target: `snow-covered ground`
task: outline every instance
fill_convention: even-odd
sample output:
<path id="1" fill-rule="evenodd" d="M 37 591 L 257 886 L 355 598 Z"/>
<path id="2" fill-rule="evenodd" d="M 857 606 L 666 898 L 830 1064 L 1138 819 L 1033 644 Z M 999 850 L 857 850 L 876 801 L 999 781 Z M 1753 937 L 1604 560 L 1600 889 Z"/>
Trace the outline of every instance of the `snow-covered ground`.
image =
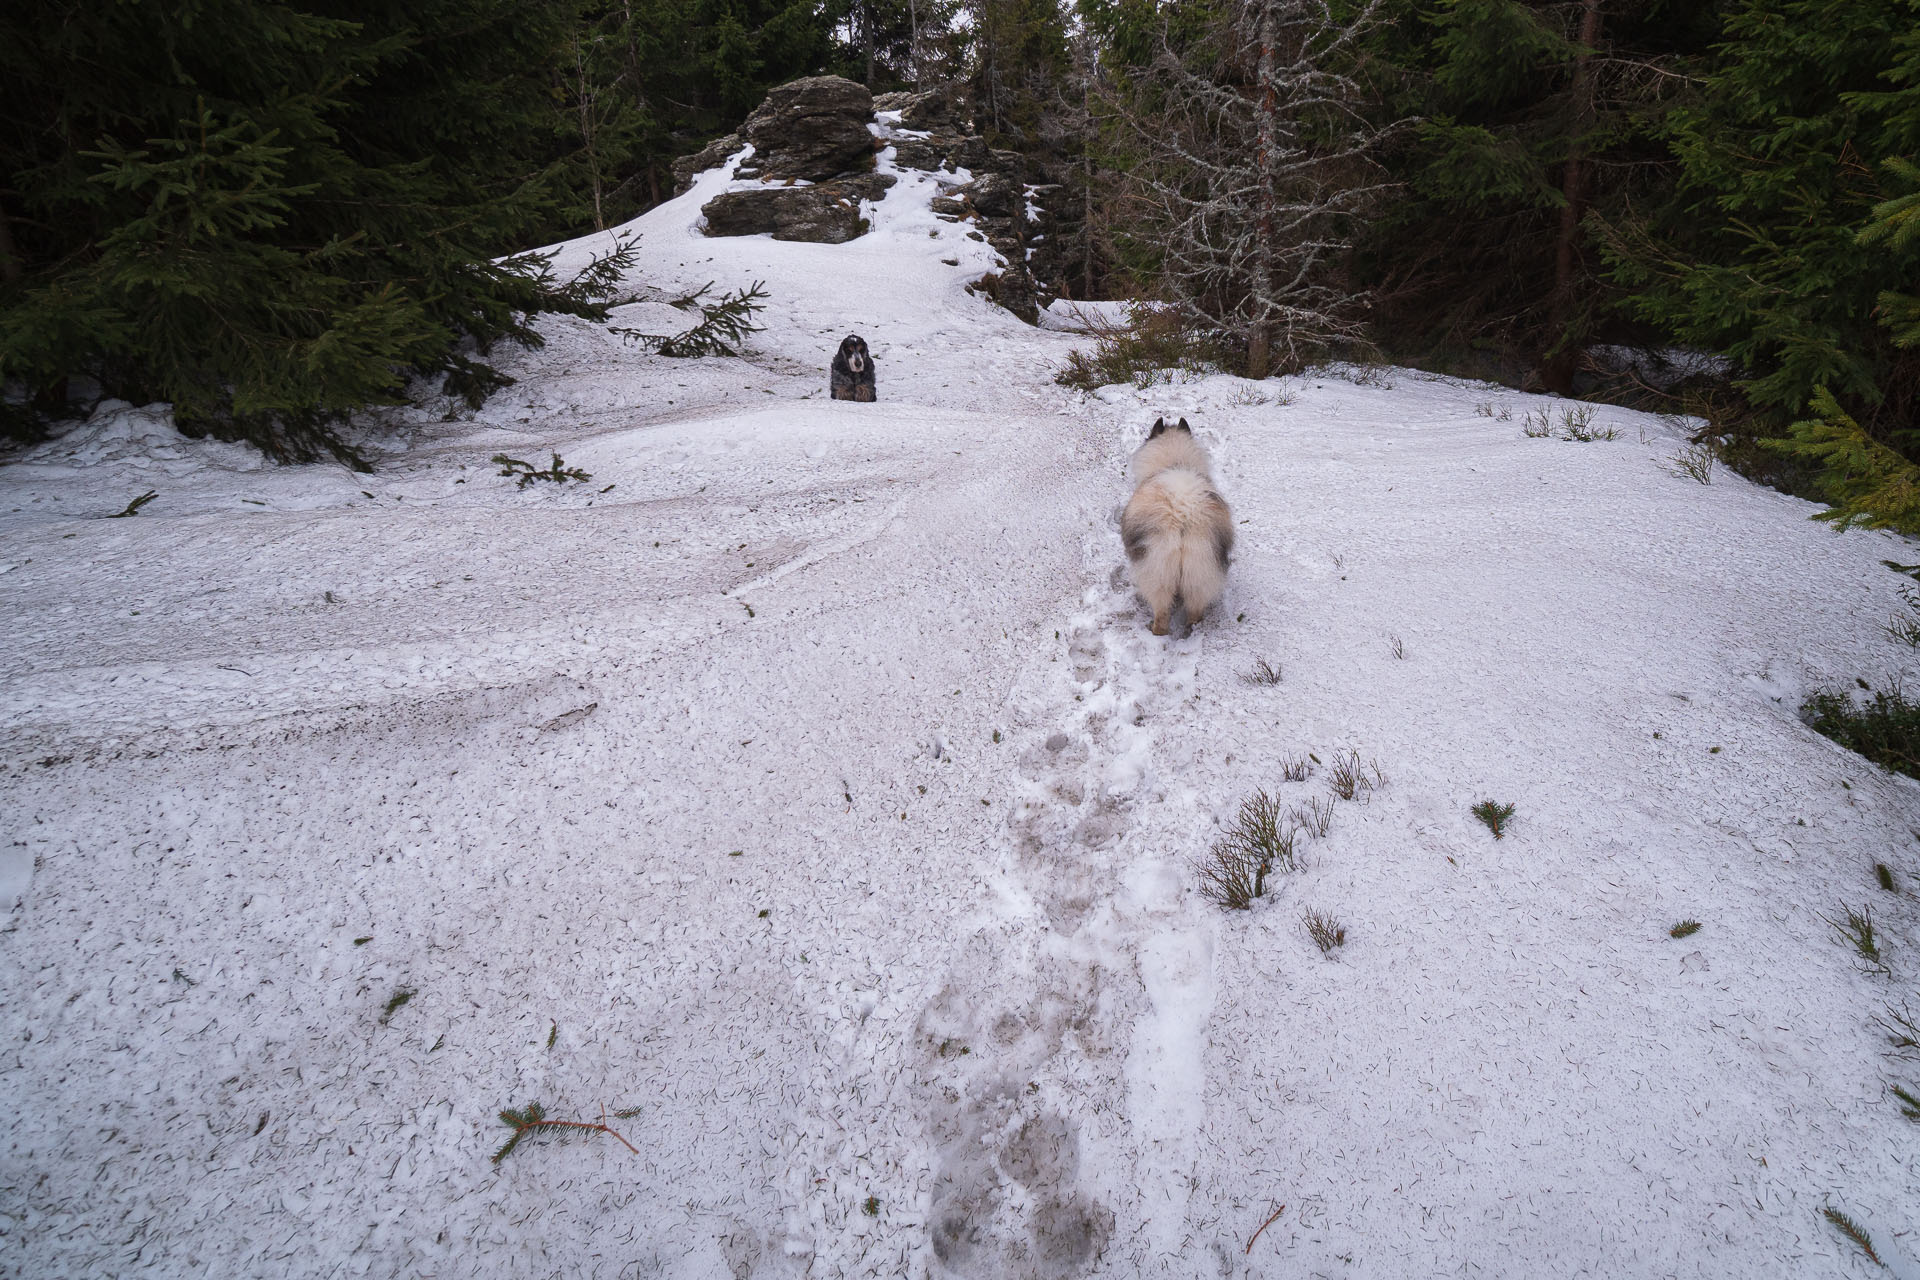
<path id="1" fill-rule="evenodd" d="M 241 448 L 180 440 L 161 415 L 121 408 L 0 471 L 0 1094 L 0 1272 L 10 1275 L 806 1277 L 1867 1275 L 1875 1268 L 1820 1215 L 1831 1205 L 1865 1226 L 1896 1275 L 1919 1276 L 1917 1145 L 1887 1086 L 1920 1084 L 1875 1023 L 1920 975 L 1920 787 L 1867 766 L 1794 718 L 1806 690 L 1914 674 L 1915 654 L 1883 635 L 1912 545 L 1808 522 L 1809 507 L 1720 471 L 1708 487 L 1669 473 L 1681 426 L 1600 406 L 1614 441 L 1527 439 L 1521 416 L 1561 402 L 1394 370 L 1069 393 L 1050 378 L 1081 336 L 1029 328 L 964 291 L 990 252 L 926 210 L 933 180 L 906 174 L 863 239 L 837 247 L 700 237 L 697 207 L 728 179 L 722 171 L 640 220 L 641 280 L 665 292 L 766 281 L 773 298 L 745 359 L 665 360 L 565 319 L 478 416 L 423 413 L 367 477 L 329 466 L 266 468 Z M 1159 414 L 1185 414 L 1211 451 L 1240 536 L 1224 605 L 1192 634 L 1157 641 L 1127 584 L 1116 528 L 1127 456 Z M 1351 750 L 1384 779 L 1299 845 L 1303 864 L 1249 914 L 1209 906 L 1191 869 L 1257 787 L 1292 805 L 1330 799 L 1326 765 Z M 880 403 L 829 402 L 825 361 L 850 330 L 876 352 Z M 530 1137 L 496 1166 L 505 1106 L 619 1131 Z M 1867 972 L 1823 917 L 1869 905 L 1889 971 Z M 586 469 L 590 482 L 517 488 L 487 461 L 495 452 Z M 1324 959 L 1301 926 L 1307 907 L 1339 917 L 1348 942 Z M 1500 842 L 1468 810 L 1486 798 L 1517 808 Z M 625 322 L 659 328 L 682 313 L 637 303 Z M 1284 763 L 1311 752 L 1322 767 L 1288 783 Z"/>

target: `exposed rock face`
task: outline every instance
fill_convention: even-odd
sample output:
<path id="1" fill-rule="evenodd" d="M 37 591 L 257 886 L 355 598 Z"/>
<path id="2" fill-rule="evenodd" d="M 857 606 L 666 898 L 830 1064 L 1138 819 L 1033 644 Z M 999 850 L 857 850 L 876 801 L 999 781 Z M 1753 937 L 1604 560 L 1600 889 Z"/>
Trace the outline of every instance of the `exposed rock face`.
<path id="1" fill-rule="evenodd" d="M 743 146 L 743 140 L 739 134 L 733 133 L 713 141 L 698 153 L 676 159 L 671 166 L 675 181 L 674 193 L 677 197 L 690 189 L 694 178 L 698 173 L 718 166 Z"/>
<path id="2" fill-rule="evenodd" d="M 723 193 L 702 207 L 709 236 L 734 236 L 770 233 L 778 240 L 833 244 L 854 240 L 868 228 L 860 215 L 860 201 L 879 199 L 896 180 L 892 175 L 870 174 L 807 186 L 775 186 Z"/>
<path id="3" fill-rule="evenodd" d="M 806 77 L 775 88 L 743 124 L 740 134 L 756 148 L 750 163 L 759 176 L 823 181 L 845 173 L 872 168 L 873 140 L 867 126 L 873 115 L 873 96 L 864 86 L 837 76 Z"/>
<path id="4" fill-rule="evenodd" d="M 859 205 L 882 199 L 896 178 L 872 172 L 876 141 L 869 127 L 875 110 L 900 113 L 898 125 L 881 124 L 879 146 L 892 146 L 894 165 L 932 173 L 942 192 L 931 200 L 932 211 L 949 221 L 971 223 L 970 237 L 990 243 L 1007 265 L 975 281 L 972 287 L 1030 323 L 1037 322 L 1039 306 L 1057 294 L 1062 213 L 1069 210 L 1058 188 L 1030 187 L 1020 153 L 990 149 L 982 137 L 969 133 L 965 104 L 947 92 L 893 93 L 874 98 L 862 85 L 825 75 L 797 81 L 775 88 L 739 131 L 674 164 L 679 191 L 687 190 L 695 174 L 721 163 L 746 142 L 755 152 L 735 173 L 736 179 L 761 179 L 762 184 L 726 192 L 703 206 L 709 236 L 770 234 L 779 239 L 841 244 L 866 232 Z"/>

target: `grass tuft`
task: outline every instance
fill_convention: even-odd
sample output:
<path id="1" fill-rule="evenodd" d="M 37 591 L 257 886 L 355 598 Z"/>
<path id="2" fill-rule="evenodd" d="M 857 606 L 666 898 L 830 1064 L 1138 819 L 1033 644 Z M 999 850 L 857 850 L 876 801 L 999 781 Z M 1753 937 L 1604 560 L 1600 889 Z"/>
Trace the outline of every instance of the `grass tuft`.
<path id="1" fill-rule="evenodd" d="M 1385 783 L 1376 761 L 1361 764 L 1357 749 L 1335 753 L 1333 764 L 1329 765 L 1328 779 L 1334 794 L 1345 801 L 1363 797 Z"/>
<path id="2" fill-rule="evenodd" d="M 1892 871 L 1885 863 L 1881 862 L 1874 865 L 1877 881 L 1882 889 L 1888 891 L 1896 891 L 1896 885 Z"/>
<path id="3" fill-rule="evenodd" d="M 1486 825 L 1497 839 L 1503 838 L 1505 825 L 1512 819 L 1515 813 L 1515 806 L 1511 804 L 1501 804 L 1489 799 L 1476 803 L 1471 810 L 1472 814 Z"/>
<path id="4" fill-rule="evenodd" d="M 1668 460 L 1667 468 L 1670 474 L 1683 478 L 1690 478 L 1702 485 L 1711 485 L 1713 468 L 1718 456 L 1715 447 L 1709 442 L 1696 442 Z"/>
<path id="5" fill-rule="evenodd" d="M 1293 809 L 1290 815 L 1291 819 L 1300 828 L 1316 838 L 1325 838 L 1329 831 L 1334 810 L 1333 800 L 1316 797 Z"/>
<path id="6" fill-rule="evenodd" d="M 1254 669 L 1243 678 L 1250 684 L 1268 686 L 1277 685 L 1282 682 L 1282 672 L 1280 667 L 1270 664 L 1265 658 L 1257 659 Z"/>
<path id="7" fill-rule="evenodd" d="M 1308 934 L 1324 955 L 1330 955 L 1334 948 L 1343 946 L 1346 940 L 1346 927 L 1329 914 L 1310 909 L 1305 912 L 1304 920 Z"/>

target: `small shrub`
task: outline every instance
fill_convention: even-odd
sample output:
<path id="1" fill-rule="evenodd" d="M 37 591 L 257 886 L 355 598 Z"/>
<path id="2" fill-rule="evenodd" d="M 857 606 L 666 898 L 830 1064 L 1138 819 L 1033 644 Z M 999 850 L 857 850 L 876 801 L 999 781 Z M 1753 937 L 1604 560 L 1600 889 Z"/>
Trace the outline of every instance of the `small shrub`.
<path id="1" fill-rule="evenodd" d="M 1913 647 L 1920 648 L 1920 591 L 1911 586 L 1903 585 L 1900 591 L 1903 602 L 1903 610 L 1890 615 L 1885 634 L 1895 641 Z"/>
<path id="2" fill-rule="evenodd" d="M 1488 799 L 1475 804 L 1471 810 L 1472 814 L 1486 825 L 1497 839 L 1503 838 L 1505 825 L 1514 816 L 1515 806 L 1511 804 L 1501 804 Z"/>
<path id="3" fill-rule="evenodd" d="M 1920 703 L 1908 701 L 1899 685 L 1875 693 L 1872 701 L 1862 707 L 1846 692 L 1817 692 L 1802 705 L 1800 715 L 1809 727 L 1886 769 L 1920 777 Z"/>
<path id="4" fill-rule="evenodd" d="M 1475 404 L 1474 411 L 1477 415 L 1491 419 L 1494 417 L 1494 405 L 1490 402 L 1480 402 Z"/>
<path id="5" fill-rule="evenodd" d="M 1305 755 L 1299 755 L 1284 760 L 1281 765 L 1283 779 L 1290 782 L 1304 781 L 1311 775 L 1313 767 L 1311 758 Z"/>
<path id="6" fill-rule="evenodd" d="M 1887 891 L 1897 891 L 1893 874 L 1888 866 L 1884 863 L 1875 863 L 1876 878 L 1881 888 Z"/>
<path id="7" fill-rule="evenodd" d="M 1915 1121 L 1920 1121 L 1920 1098 L 1916 1098 L 1911 1092 L 1898 1085 L 1893 1085 L 1890 1089 L 1902 1105 L 1902 1113 L 1905 1118 Z"/>
<path id="8" fill-rule="evenodd" d="M 1361 764 L 1357 750 L 1336 752 L 1333 763 L 1329 766 L 1328 779 L 1334 794 L 1343 800 L 1354 800 L 1365 795 L 1385 782 L 1376 762 Z"/>
<path id="9" fill-rule="evenodd" d="M 1696 442 L 1668 460 L 1668 473 L 1683 478 L 1690 478 L 1702 485 L 1711 485 L 1712 473 L 1718 454 L 1712 443 Z"/>
<path id="10" fill-rule="evenodd" d="M 1897 1051 L 1906 1052 L 1920 1050 L 1920 1023 L 1905 1005 L 1898 1009 L 1888 1005 L 1885 1016 L 1876 1020 L 1887 1033 L 1890 1045 Z"/>
<path id="11" fill-rule="evenodd" d="M 1345 925 L 1328 914 L 1309 909 L 1304 914 L 1305 925 L 1310 937 L 1323 954 L 1330 955 L 1334 948 L 1345 945 L 1346 932 Z"/>
<path id="12" fill-rule="evenodd" d="M 1618 438 L 1618 430 L 1612 427 L 1592 427 L 1593 410 L 1591 406 L 1580 405 L 1563 409 L 1558 439 L 1573 442 L 1613 441 Z"/>
<path id="13" fill-rule="evenodd" d="M 1669 936 L 1675 939 L 1683 939 L 1697 932 L 1703 927 L 1699 921 L 1687 919 L 1673 925 L 1669 931 Z"/>
<path id="14" fill-rule="evenodd" d="M 1201 375 L 1221 364 L 1224 353 L 1216 340 L 1194 329 L 1172 308 L 1137 305 L 1130 308 L 1127 324 L 1089 326 L 1096 341 L 1092 353 L 1075 350 L 1054 379 L 1058 384 L 1089 391 L 1114 383 L 1131 383 L 1140 389 L 1171 380 L 1176 374 Z"/>
<path id="15" fill-rule="evenodd" d="M 1205 859 L 1198 864 L 1202 894 L 1217 905 L 1231 909 L 1247 909 L 1255 898 L 1264 896 L 1267 878 L 1275 869 L 1288 873 L 1298 869 L 1294 846 L 1296 834 L 1293 824 L 1283 816 L 1277 802 L 1262 788 L 1243 802 L 1234 826 L 1214 845 Z"/>
<path id="16" fill-rule="evenodd" d="M 1870 908 L 1855 909 L 1843 904 L 1844 921 L 1822 916 L 1853 949 L 1872 966 L 1878 968 L 1884 968 L 1878 943 L 1878 936 L 1871 919 Z"/>
<path id="17" fill-rule="evenodd" d="M 1254 669 L 1244 677 L 1249 684 L 1268 686 L 1277 685 L 1282 682 L 1282 672 L 1280 667 L 1270 664 L 1265 658 L 1257 659 Z"/>
<path id="18" fill-rule="evenodd" d="M 562 483 L 567 481 L 584 482 L 592 479 L 590 474 L 578 468 L 565 468 L 561 456 L 552 452 L 550 468 L 544 470 L 536 469 L 529 463 L 501 454 L 494 455 L 490 461 L 502 468 L 498 475 L 518 479 L 518 488 L 524 489 L 535 480 Z"/>

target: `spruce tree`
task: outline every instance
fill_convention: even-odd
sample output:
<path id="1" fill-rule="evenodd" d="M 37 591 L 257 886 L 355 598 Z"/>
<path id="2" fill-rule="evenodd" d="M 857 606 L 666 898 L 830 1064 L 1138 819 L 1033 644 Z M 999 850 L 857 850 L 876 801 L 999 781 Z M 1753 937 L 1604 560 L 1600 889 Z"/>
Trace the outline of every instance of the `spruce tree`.
<path id="1" fill-rule="evenodd" d="M 1920 273 L 1920 238 L 1904 233 L 1910 170 L 1920 132 L 1920 0 L 1863 0 L 1834 6 L 1805 0 L 1746 0 L 1731 14 L 1700 104 L 1674 115 L 1667 131 L 1683 173 L 1678 199 L 1660 220 L 1624 229 L 1613 249 L 1615 277 L 1635 289 L 1639 314 L 1667 327 L 1685 343 L 1730 356 L 1751 412 L 1763 427 L 1792 424 L 1781 446 L 1820 465 L 1819 487 L 1847 519 L 1864 519 L 1914 530 L 1911 478 L 1900 479 L 1895 463 L 1919 457 L 1920 355 L 1901 319 Z"/>
<path id="2" fill-rule="evenodd" d="M 1690 69 L 1719 29 L 1713 6 L 1662 0 L 1444 0 L 1438 5 L 1395 0 L 1395 18 L 1373 40 L 1375 87 L 1389 113 L 1417 116 L 1419 127 L 1400 135 L 1383 160 L 1404 188 L 1359 251 L 1357 270 L 1377 293 L 1373 332 L 1394 352 L 1569 392 L 1586 344 L 1638 336 L 1617 309 L 1621 291 L 1607 279 L 1589 220 L 1664 201 L 1674 182 L 1673 167 L 1655 132 L 1664 113 L 1686 100 L 1694 84 Z"/>
<path id="3" fill-rule="evenodd" d="M 93 5 L 67 0 L 20 0 L 0 31 L 0 139 L 12 264 L 0 275 L 0 381 L 33 392 L 41 412 L 61 412 L 67 378 L 86 374 L 111 396 L 171 402 L 182 430 L 253 441 L 278 459 L 331 455 L 364 466 L 336 429 L 355 410 L 404 398 L 408 374 L 443 374 L 474 397 L 506 381 L 476 357 L 501 338 L 538 343 L 525 317 L 540 310 L 594 311 L 590 288 L 560 286 L 539 259 L 499 259 L 552 209 L 550 93 L 567 17 L 564 7 L 497 0 L 424 0 L 386 6 L 307 0 L 300 5 L 201 0 Z"/>

